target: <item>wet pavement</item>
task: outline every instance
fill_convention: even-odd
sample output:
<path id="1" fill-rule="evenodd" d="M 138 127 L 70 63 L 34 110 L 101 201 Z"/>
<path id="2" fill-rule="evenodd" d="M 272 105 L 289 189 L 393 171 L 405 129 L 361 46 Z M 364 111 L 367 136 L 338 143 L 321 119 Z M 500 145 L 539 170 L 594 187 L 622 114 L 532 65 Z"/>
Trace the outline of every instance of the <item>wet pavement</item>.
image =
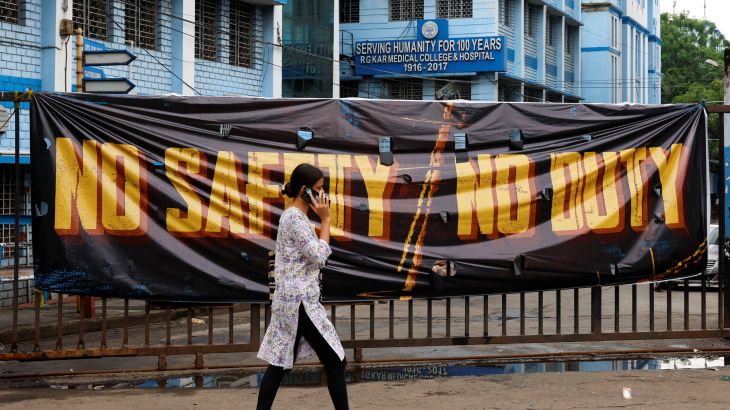
<path id="1" fill-rule="evenodd" d="M 716 358 L 694 357 L 695 358 L 675 358 L 644 360 L 589 361 L 575 362 L 521 363 L 513 363 L 498 365 L 460 364 L 453 365 L 434 363 L 403 366 L 367 367 L 356 366 L 346 374 L 346 383 L 353 383 L 410 380 L 424 380 L 453 377 L 479 377 L 509 374 L 532 373 L 597 372 L 610 372 L 640 370 L 654 371 L 684 369 L 703 369 L 718 370 L 724 367 L 725 358 Z M 92 384 L 92 388 L 174 388 L 240 388 L 244 387 L 257 388 L 262 380 L 263 371 L 254 372 L 229 373 L 217 375 L 201 374 L 178 377 L 158 378 L 141 381 L 120 382 L 112 384 Z M 323 386 L 324 376 L 322 371 L 312 368 L 295 370 L 285 375 L 281 385 L 290 386 Z M 87 384 L 50 384 L 46 387 L 58 389 L 81 388 L 89 388 Z"/>

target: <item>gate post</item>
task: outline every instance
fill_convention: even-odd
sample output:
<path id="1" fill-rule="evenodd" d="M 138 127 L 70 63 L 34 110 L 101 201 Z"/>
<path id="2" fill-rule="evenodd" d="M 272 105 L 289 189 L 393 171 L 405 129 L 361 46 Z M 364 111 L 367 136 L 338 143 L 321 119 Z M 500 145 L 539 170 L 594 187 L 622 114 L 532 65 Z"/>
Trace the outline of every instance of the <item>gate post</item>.
<path id="1" fill-rule="evenodd" d="M 720 125 L 723 137 L 723 148 L 720 153 L 720 163 L 723 164 L 723 179 L 724 195 L 720 195 L 720 209 L 723 213 L 719 218 L 719 226 L 722 239 L 719 243 L 719 262 L 720 276 L 719 281 L 720 287 L 719 291 L 723 292 L 721 311 L 723 315 L 723 319 L 722 324 L 724 329 L 730 328 L 730 291 L 730 287 L 728 283 L 727 261 L 726 254 L 728 235 L 728 218 L 730 215 L 727 205 L 730 201 L 730 193 L 728 187 L 728 178 L 730 175 L 730 165 L 726 161 L 730 155 L 730 116 L 727 112 L 719 114 L 723 117 Z M 724 103 L 726 109 L 730 104 L 730 48 L 726 48 L 724 52 Z"/>
<path id="2" fill-rule="evenodd" d="M 595 286 L 591 288 L 591 334 L 602 334 L 602 311 L 601 313 L 602 305 L 602 288 L 599 286 Z"/>
<path id="3" fill-rule="evenodd" d="M 18 350 L 18 320 L 19 298 L 19 228 L 20 224 L 19 220 L 20 216 L 20 185 L 21 181 L 20 176 L 20 105 L 20 97 L 16 92 L 14 103 L 15 127 L 15 159 L 14 170 L 15 174 L 14 201 L 14 260 L 13 283 L 13 315 L 11 352 L 15 354 Z"/>
<path id="4" fill-rule="evenodd" d="M 250 343 L 255 346 L 259 346 L 261 341 L 260 312 L 260 304 L 251 304 L 250 307 Z"/>

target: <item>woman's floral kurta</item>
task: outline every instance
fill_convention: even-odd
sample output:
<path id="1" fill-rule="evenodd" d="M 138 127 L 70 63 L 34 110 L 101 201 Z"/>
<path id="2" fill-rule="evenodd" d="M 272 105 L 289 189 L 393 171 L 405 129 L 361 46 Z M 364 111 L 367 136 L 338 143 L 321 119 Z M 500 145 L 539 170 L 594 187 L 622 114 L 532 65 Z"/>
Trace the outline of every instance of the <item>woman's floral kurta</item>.
<path id="1" fill-rule="evenodd" d="M 319 272 L 332 252 L 327 243 L 317 238 L 306 215 L 293 206 L 284 211 L 280 219 L 276 244 L 275 263 L 275 290 L 272 302 L 270 323 L 257 356 L 273 365 L 289 369 L 293 367 L 295 338 L 297 333 L 299 305 L 303 304 L 306 312 L 313 323 L 330 346 L 342 360 L 346 356 L 334 327 L 327 317 L 326 311 L 320 302 Z M 314 354 L 312 347 L 302 338 L 300 342 L 297 360 L 305 358 Z"/>

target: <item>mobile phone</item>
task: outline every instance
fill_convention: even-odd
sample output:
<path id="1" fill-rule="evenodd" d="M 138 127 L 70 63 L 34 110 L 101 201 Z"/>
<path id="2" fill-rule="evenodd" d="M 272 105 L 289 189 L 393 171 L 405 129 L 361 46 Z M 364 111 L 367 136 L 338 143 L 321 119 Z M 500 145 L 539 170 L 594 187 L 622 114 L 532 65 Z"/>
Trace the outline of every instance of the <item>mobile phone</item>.
<path id="1" fill-rule="evenodd" d="M 312 189 L 312 187 L 306 186 L 302 192 L 301 196 L 306 202 L 311 203 L 312 203 L 312 199 L 317 200 L 318 200 L 319 194 L 318 192 Z"/>

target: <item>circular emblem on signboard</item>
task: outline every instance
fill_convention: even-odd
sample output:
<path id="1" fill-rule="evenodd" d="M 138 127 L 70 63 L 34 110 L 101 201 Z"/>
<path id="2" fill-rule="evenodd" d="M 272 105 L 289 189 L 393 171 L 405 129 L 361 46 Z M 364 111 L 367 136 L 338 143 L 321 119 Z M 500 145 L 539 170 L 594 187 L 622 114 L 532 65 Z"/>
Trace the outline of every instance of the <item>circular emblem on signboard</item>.
<path id="1" fill-rule="evenodd" d="M 423 37 L 430 40 L 431 39 L 435 38 L 438 34 L 439 29 L 437 24 L 433 21 L 428 21 L 423 24 L 422 29 L 422 33 Z"/>

